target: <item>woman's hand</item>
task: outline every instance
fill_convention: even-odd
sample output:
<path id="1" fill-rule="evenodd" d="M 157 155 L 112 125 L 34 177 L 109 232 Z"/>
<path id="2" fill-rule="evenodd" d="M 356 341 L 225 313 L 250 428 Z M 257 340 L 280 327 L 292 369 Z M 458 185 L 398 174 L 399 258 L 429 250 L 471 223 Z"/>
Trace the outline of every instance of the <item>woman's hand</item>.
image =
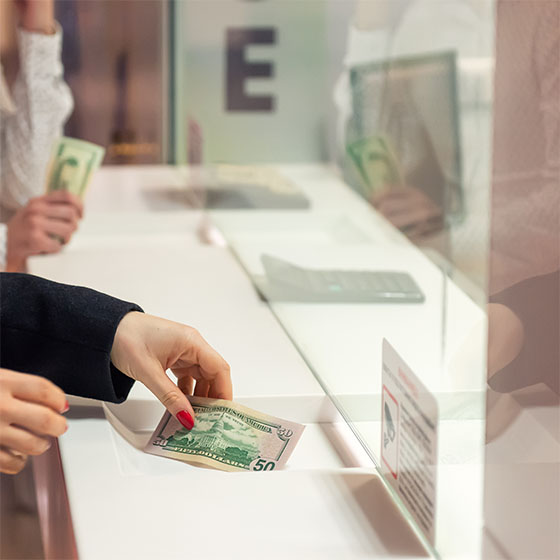
<path id="1" fill-rule="evenodd" d="M 55 26 L 54 11 L 54 4 L 53 0 L 15 0 L 15 4 L 18 12 L 21 27 L 27 31 L 48 34 L 54 34 L 56 30 Z"/>
<path id="2" fill-rule="evenodd" d="M 185 395 L 193 395 L 232 400 L 232 386 L 229 365 L 202 337 L 195 329 L 178 323 L 137 312 L 129 312 L 121 321 L 117 329 L 111 353 L 112 363 L 122 372 L 132 378 L 142 382 L 188 430 L 194 426 L 194 412 L 190 403 Z M 178 378 L 176 386 L 165 373 L 169 367 Z"/>
<path id="3" fill-rule="evenodd" d="M 18 272 L 25 271 L 25 264 L 28 257 L 34 255 L 60 252 L 63 244 L 68 242 L 75 231 L 83 214 L 83 205 L 80 199 L 74 195 L 65 191 L 53 191 L 55 192 L 32 199 L 9 220 L 7 226 L 7 239 L 6 270 L 10 272 Z"/>
<path id="4" fill-rule="evenodd" d="M 6 369 L 0 369 L 0 472 L 15 474 L 23 468 L 29 455 L 40 455 L 50 447 L 48 436 L 58 437 L 67 430 L 66 419 L 60 415 L 69 408 L 64 392 L 46 379 L 38 376 L 14 372 Z"/>
<path id="5" fill-rule="evenodd" d="M 413 241 L 417 241 L 442 229 L 444 225 L 444 214 L 442 208 L 435 203 L 422 190 L 409 186 L 386 189 L 374 195 L 371 199 L 372 205 L 387 219 Z"/>

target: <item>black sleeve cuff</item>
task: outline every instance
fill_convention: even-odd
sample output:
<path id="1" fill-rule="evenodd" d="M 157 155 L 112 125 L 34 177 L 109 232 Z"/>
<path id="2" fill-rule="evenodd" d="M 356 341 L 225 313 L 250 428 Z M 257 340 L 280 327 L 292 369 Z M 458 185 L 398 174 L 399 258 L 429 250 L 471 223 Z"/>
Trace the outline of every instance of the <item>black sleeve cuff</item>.
<path id="1" fill-rule="evenodd" d="M 114 367 L 109 359 L 116 330 L 122 318 L 129 312 L 143 310 L 138 306 L 86 288 L 60 284 L 29 275 L 1 273 L 0 282 L 0 366 L 17 371 L 41 375 L 49 379 L 70 394 L 114 402 L 121 402 L 126 399 L 134 381 Z"/>

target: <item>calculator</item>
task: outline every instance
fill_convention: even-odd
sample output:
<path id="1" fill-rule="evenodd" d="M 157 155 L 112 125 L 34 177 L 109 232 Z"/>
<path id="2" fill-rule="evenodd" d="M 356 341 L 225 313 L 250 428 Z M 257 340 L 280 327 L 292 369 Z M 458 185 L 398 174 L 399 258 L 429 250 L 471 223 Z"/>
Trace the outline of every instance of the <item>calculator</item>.
<path id="1" fill-rule="evenodd" d="M 261 260 L 266 273 L 266 283 L 260 283 L 259 290 L 269 300 L 292 301 L 358 303 L 422 303 L 426 298 L 412 277 L 407 272 L 380 270 L 349 270 L 307 269 L 270 255 L 262 254 Z"/>

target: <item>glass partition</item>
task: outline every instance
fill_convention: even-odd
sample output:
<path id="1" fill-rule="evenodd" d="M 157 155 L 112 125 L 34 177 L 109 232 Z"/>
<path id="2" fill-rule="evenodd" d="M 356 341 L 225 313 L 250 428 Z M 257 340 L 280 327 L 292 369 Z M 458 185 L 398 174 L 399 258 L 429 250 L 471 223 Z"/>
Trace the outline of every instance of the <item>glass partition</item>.
<path id="1" fill-rule="evenodd" d="M 174 82 L 176 160 L 190 164 L 184 203 L 207 209 L 206 231 L 217 227 L 255 285 L 255 295 L 270 307 L 387 482 L 388 487 L 434 555 L 478 556 L 481 545 L 487 325 L 486 304 L 494 58 L 494 5 L 493 1 L 371 0 L 352 2 L 302 2 L 217 0 L 213 2 L 174 2 Z M 416 412 L 393 399 L 391 382 Z"/>

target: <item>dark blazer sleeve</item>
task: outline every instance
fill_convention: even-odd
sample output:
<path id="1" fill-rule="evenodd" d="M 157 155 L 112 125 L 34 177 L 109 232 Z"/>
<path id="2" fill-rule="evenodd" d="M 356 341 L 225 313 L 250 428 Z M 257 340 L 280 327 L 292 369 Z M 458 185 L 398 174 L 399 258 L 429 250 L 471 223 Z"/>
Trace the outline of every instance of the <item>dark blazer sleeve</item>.
<path id="1" fill-rule="evenodd" d="M 0 273 L 0 367 L 22 372 L 43 375 L 69 394 L 114 402 L 121 402 L 126 399 L 134 381 L 115 368 L 110 361 L 110 354 L 116 329 L 123 316 L 131 311 L 143 311 L 137 305 L 119 300 L 87 288 L 64 285 L 26 274 Z"/>

